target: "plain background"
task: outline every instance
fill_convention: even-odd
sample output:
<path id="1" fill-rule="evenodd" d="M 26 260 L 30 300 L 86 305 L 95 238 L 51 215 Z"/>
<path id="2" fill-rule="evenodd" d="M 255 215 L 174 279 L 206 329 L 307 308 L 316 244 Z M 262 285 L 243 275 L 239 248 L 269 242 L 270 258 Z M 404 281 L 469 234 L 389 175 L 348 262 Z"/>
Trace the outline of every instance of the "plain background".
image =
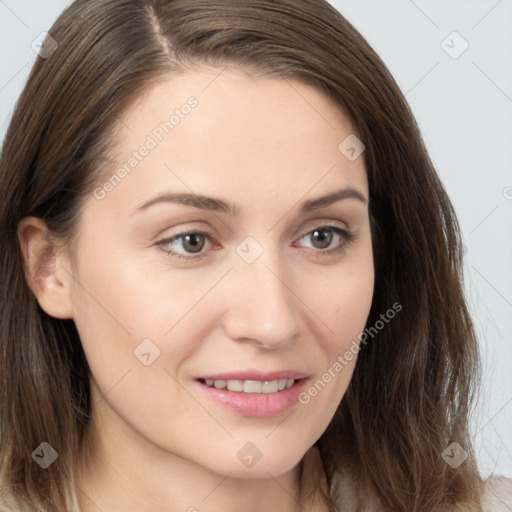
<path id="1" fill-rule="evenodd" d="M 472 418 L 472 428 L 481 469 L 484 476 L 493 473 L 512 476 L 512 0 L 394 0 L 383 2 L 376 0 L 331 0 L 332 4 L 359 30 L 386 63 L 409 102 L 420 126 L 428 149 L 459 216 L 466 249 L 466 291 L 479 337 L 484 365 L 483 384 L 478 406 Z M 0 141 L 4 136 L 10 116 L 36 56 L 31 47 L 32 41 L 42 32 L 48 30 L 69 1 L 62 0 L 0 0 Z"/>

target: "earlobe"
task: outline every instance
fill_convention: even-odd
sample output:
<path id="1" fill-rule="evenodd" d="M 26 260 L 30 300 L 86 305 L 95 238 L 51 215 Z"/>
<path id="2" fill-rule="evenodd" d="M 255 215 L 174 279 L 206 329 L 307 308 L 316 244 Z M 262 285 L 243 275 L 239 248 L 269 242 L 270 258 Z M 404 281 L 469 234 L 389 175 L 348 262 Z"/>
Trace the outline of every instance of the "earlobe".
<path id="1" fill-rule="evenodd" d="M 27 284 L 43 310 L 50 316 L 61 319 L 73 318 L 72 299 L 71 291 L 73 279 L 67 256 L 63 247 L 59 247 L 51 236 L 45 222 L 36 217 L 26 217 L 18 225 L 18 238 L 22 255 Z"/>

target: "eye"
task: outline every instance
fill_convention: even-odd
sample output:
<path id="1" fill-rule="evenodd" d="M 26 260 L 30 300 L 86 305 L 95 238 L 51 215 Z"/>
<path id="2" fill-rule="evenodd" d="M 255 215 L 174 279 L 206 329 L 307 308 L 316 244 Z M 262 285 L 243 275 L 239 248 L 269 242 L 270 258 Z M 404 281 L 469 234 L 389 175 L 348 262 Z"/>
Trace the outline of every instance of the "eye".
<path id="1" fill-rule="evenodd" d="M 171 238 L 165 239 L 157 242 L 157 245 L 161 246 L 163 251 L 172 256 L 187 259 L 197 259 L 206 256 L 207 252 L 201 252 L 205 246 L 207 241 L 211 242 L 213 234 L 209 232 L 196 231 L 192 231 L 179 234 Z M 169 246 L 180 251 L 174 250 L 168 250 Z M 195 256 L 187 256 L 182 253 L 188 254 L 192 254 Z"/>
<path id="2" fill-rule="evenodd" d="M 171 256 L 183 259 L 197 260 L 208 256 L 208 251 L 203 249 L 209 245 L 212 245 L 213 235 L 211 232 L 196 231 L 190 231 L 181 233 L 173 237 L 161 240 L 155 244 L 161 247 L 164 252 Z M 325 225 L 316 228 L 305 233 L 298 241 L 310 238 L 315 255 L 334 255 L 341 251 L 350 243 L 355 239 L 355 234 L 343 228 L 333 225 Z M 335 240 L 339 241 L 333 248 L 325 249 L 332 245 Z"/>
<path id="3" fill-rule="evenodd" d="M 324 225 L 311 230 L 301 237 L 299 240 L 309 239 L 312 243 L 312 247 L 317 250 L 315 253 L 322 255 L 333 255 L 344 249 L 349 243 L 353 242 L 355 238 L 355 234 L 350 231 L 335 225 Z M 331 248 L 326 250 L 337 238 L 339 242 Z"/>

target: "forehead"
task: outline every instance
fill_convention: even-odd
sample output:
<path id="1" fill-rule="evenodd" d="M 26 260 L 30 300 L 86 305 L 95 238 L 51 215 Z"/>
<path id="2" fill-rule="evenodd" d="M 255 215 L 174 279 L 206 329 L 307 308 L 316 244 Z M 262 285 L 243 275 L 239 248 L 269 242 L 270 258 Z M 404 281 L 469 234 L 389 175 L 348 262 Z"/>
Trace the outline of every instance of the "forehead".
<path id="1" fill-rule="evenodd" d="M 147 89 L 121 116 L 115 130 L 117 142 L 113 162 L 104 179 L 119 173 L 122 177 L 109 193 L 110 202 L 128 198 L 133 202 L 141 202 L 149 194 L 163 187 L 201 194 L 208 192 L 222 197 L 231 191 L 237 196 L 253 202 L 257 197 L 278 199 L 277 190 L 298 199 L 315 187 L 314 196 L 332 187 L 355 186 L 367 196 L 367 184 L 363 157 L 350 161 L 340 150 L 340 143 L 355 132 L 351 122 L 331 100 L 314 88 L 292 79 L 254 77 L 239 69 L 204 68 L 180 74 L 167 76 Z"/>

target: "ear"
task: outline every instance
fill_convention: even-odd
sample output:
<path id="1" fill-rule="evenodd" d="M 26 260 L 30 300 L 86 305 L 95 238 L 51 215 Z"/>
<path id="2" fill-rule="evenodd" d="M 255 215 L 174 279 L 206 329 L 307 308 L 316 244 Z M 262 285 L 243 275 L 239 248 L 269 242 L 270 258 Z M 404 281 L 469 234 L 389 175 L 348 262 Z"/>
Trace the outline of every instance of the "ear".
<path id="1" fill-rule="evenodd" d="M 68 257 L 63 247 L 59 247 L 51 236 L 45 222 L 35 217 L 25 217 L 18 225 L 18 230 L 17 234 L 23 259 L 27 283 L 42 309 L 50 316 L 61 319 L 68 319 L 73 317 L 72 298 L 72 287 L 74 280 Z"/>

